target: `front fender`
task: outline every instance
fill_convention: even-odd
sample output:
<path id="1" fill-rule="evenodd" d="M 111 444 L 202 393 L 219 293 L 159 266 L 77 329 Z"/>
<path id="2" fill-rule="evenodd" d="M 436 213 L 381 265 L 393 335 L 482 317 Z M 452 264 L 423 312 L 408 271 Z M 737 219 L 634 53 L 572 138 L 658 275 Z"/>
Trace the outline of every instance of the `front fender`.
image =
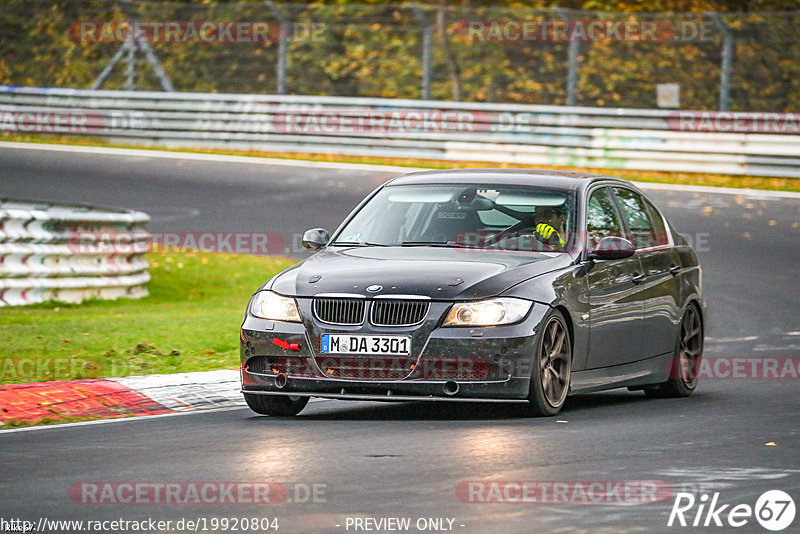
<path id="1" fill-rule="evenodd" d="M 502 296 L 511 296 L 523 298 L 547 305 L 553 308 L 561 308 L 565 315 L 572 335 L 573 357 L 572 370 L 581 370 L 585 368 L 587 363 L 589 343 L 589 318 L 588 285 L 586 279 L 586 267 L 582 265 L 572 265 L 564 269 L 550 272 L 522 282 L 504 292 Z"/>

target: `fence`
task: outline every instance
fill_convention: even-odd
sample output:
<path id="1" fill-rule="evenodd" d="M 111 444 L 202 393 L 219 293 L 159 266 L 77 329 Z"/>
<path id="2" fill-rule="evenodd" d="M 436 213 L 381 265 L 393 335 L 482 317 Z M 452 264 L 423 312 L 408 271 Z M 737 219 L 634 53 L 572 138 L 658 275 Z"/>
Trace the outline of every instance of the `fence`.
<path id="1" fill-rule="evenodd" d="M 689 109 L 795 111 L 800 103 L 800 41 L 796 37 L 800 11 L 773 13 L 625 13 L 515 7 L 465 7 L 424 5 L 381 5 L 297 4 L 249 1 L 205 2 L 86 0 L 5 0 L 1 3 L 0 84 L 23 86 L 194 92 L 352 96 L 574 106 Z"/>
<path id="2" fill-rule="evenodd" d="M 138 298 L 148 295 L 144 285 L 149 280 L 148 265 L 142 254 L 150 249 L 144 226 L 150 218 L 142 212 L 100 209 L 77 205 L 64 205 L 0 199 L 0 306 L 16 306 L 51 300 L 78 302 L 89 298 L 114 299 L 121 297 Z M 126 243 L 118 243 L 115 235 L 125 236 Z"/>
<path id="3" fill-rule="evenodd" d="M 0 129 L 7 131 L 103 137 L 117 142 L 173 146 L 209 147 L 304 153 L 320 153 L 517 163 L 522 164 L 800 177 L 800 114 L 705 112 L 442 102 L 411 100 L 300 96 L 101 91 L 0 87 Z"/>

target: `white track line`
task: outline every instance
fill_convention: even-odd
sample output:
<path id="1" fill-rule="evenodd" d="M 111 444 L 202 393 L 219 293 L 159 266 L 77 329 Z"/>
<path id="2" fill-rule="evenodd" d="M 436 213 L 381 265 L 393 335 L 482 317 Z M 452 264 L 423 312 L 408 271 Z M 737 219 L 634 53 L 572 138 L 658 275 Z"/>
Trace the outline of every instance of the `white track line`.
<path id="1" fill-rule="evenodd" d="M 390 173 L 405 173 L 430 170 L 423 168 L 382 165 L 326 162 L 299 160 L 210 154 L 187 152 L 176 152 L 165 150 L 131 149 L 69 145 L 10 142 L 0 142 L 0 148 L 36 150 L 118 156 L 154 158 L 232 163 L 330 169 Z M 800 192 L 775 191 L 719 187 L 641 182 L 633 182 L 638 186 L 645 189 L 703 193 L 743 195 L 751 197 L 800 199 Z"/>

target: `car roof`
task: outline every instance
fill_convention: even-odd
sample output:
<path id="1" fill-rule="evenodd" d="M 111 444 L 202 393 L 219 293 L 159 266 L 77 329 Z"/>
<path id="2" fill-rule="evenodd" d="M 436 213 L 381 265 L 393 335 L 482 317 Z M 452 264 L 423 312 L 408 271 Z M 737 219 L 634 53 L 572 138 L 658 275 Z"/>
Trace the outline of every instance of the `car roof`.
<path id="1" fill-rule="evenodd" d="M 610 180 L 626 184 L 631 184 L 626 180 L 612 176 L 584 172 L 537 169 L 516 169 L 485 168 L 481 169 L 461 169 L 422 171 L 405 174 L 390 180 L 386 185 L 464 184 L 487 185 L 531 185 L 572 190 L 586 187 L 590 184 L 599 180 L 606 181 Z"/>

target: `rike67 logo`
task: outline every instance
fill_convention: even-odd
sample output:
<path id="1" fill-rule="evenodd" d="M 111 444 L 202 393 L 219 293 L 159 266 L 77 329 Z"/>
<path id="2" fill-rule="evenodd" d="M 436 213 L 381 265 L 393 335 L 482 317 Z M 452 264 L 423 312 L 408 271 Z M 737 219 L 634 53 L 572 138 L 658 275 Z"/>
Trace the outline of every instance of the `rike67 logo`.
<path id="1" fill-rule="evenodd" d="M 744 503 L 734 505 L 718 503 L 720 495 L 717 491 L 711 496 L 705 493 L 696 498 L 694 494 L 685 492 L 677 492 L 668 521 L 667 526 L 696 527 L 713 527 L 738 528 L 752 523 L 753 517 L 764 528 L 771 531 L 782 531 L 791 525 L 795 517 L 796 509 L 792 497 L 782 490 L 770 490 L 760 495 L 754 506 Z"/>

